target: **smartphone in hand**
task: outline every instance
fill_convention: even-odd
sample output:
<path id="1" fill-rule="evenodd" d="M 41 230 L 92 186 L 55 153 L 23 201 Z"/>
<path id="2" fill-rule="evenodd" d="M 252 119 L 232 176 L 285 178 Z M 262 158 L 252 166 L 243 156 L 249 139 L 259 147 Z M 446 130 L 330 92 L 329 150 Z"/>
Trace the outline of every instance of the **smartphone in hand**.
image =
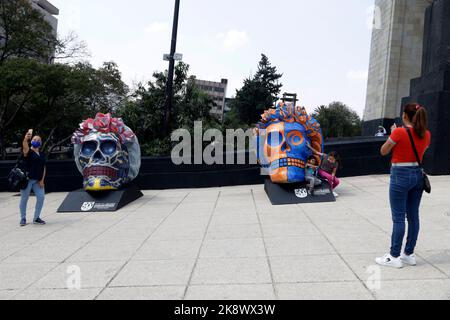
<path id="1" fill-rule="evenodd" d="M 26 136 L 28 140 L 31 140 L 33 136 L 33 129 L 29 129 Z"/>
<path id="2" fill-rule="evenodd" d="M 392 132 L 398 128 L 397 124 L 395 122 L 391 128 L 391 132 Z"/>

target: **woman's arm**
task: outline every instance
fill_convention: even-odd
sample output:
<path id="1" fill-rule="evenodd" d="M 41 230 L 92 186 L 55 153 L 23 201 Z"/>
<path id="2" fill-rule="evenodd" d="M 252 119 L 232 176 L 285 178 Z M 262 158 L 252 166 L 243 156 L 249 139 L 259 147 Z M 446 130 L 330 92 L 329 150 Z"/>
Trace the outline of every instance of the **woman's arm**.
<path id="1" fill-rule="evenodd" d="M 29 130 L 25 136 L 22 145 L 22 150 L 24 157 L 27 157 L 30 149 L 29 144 L 30 139 L 31 141 L 32 135 Z"/>
<path id="2" fill-rule="evenodd" d="M 382 156 L 386 156 L 390 154 L 392 151 L 396 144 L 390 139 L 388 139 L 386 143 L 381 147 L 381 151 L 380 151 Z"/>
<path id="3" fill-rule="evenodd" d="M 396 139 L 398 136 L 399 131 L 397 131 L 398 128 L 396 124 L 394 122 L 394 124 L 391 128 L 391 136 L 382 147 L 380 151 L 382 156 L 386 156 L 390 154 L 395 146 L 396 146 L 396 144 L 392 138 Z"/>
<path id="4" fill-rule="evenodd" d="M 336 177 L 337 172 L 337 168 L 336 167 L 333 171 L 332 176 L 333 178 Z"/>
<path id="5" fill-rule="evenodd" d="M 312 147 L 308 142 L 307 145 L 307 146 L 314 154 L 322 157 L 324 154 L 319 152 Z"/>

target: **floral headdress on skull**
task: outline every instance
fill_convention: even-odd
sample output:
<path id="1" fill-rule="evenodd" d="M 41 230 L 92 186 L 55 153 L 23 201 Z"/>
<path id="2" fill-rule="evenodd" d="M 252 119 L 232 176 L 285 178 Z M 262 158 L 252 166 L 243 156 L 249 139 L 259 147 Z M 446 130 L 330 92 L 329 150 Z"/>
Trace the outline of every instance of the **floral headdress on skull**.
<path id="1" fill-rule="evenodd" d="M 130 128 L 126 127 L 122 119 L 120 118 L 114 118 L 109 114 L 98 113 L 94 119 L 90 118 L 86 120 L 81 123 L 79 129 L 73 134 L 72 139 L 73 144 L 83 144 L 83 138 L 90 134 L 94 132 L 105 133 L 111 133 L 116 135 L 120 140 L 122 144 L 130 143 L 134 143 L 135 134 Z"/>
<path id="2" fill-rule="evenodd" d="M 263 130 L 274 123 L 281 122 L 290 123 L 294 123 L 294 122 L 302 124 L 306 129 L 307 136 L 311 139 L 311 146 L 318 151 L 323 151 L 323 138 L 320 124 L 310 115 L 308 113 L 304 107 L 299 106 L 295 106 L 291 103 L 280 102 L 276 103 L 276 109 L 272 108 L 265 111 L 261 117 L 261 121 L 257 125 L 257 129 Z"/>

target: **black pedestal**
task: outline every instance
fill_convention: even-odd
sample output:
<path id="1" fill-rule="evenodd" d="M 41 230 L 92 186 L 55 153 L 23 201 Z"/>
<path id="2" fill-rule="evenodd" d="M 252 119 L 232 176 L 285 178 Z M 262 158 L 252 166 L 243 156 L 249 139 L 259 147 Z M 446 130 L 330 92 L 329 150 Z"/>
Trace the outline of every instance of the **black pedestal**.
<path id="1" fill-rule="evenodd" d="M 268 178 L 265 182 L 265 190 L 270 200 L 273 205 L 284 205 L 295 204 L 312 203 L 335 202 L 336 200 L 330 187 L 327 182 L 323 182 L 322 185 L 315 188 L 313 194 L 309 194 L 306 183 L 292 184 L 274 184 Z"/>
<path id="2" fill-rule="evenodd" d="M 435 0 L 427 10 L 425 22 L 423 59 L 422 66 L 422 76 L 411 81 L 410 92 L 410 96 L 403 99 L 402 104 L 404 105 L 411 102 L 417 102 L 426 107 L 429 115 L 429 125 L 432 136 L 432 143 L 425 155 L 424 164 L 427 172 L 431 174 L 450 174 L 450 98 L 450 1 L 446 0 Z"/>
<path id="3" fill-rule="evenodd" d="M 57 211 L 60 213 L 77 212 L 114 212 L 133 202 L 143 196 L 142 192 L 134 186 L 129 186 L 117 191 L 91 192 L 92 193 L 87 192 L 82 189 L 69 193 Z"/>

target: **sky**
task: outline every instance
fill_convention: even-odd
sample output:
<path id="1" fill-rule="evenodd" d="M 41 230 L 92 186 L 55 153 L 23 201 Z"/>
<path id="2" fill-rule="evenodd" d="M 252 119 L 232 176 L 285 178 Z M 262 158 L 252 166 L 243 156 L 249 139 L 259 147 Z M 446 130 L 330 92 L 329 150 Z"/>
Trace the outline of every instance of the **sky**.
<path id="1" fill-rule="evenodd" d="M 215 81 L 225 78 L 229 80 L 228 97 L 232 97 L 243 84 L 243 80 L 254 74 L 262 53 L 266 54 L 271 62 L 282 74 L 283 92 L 296 93 L 301 97 L 299 104 L 311 111 L 316 107 L 335 101 L 342 101 L 362 115 L 364 110 L 370 52 L 372 11 L 374 0 L 304 0 L 181 0 L 177 52 L 183 53 L 183 61 L 190 65 L 190 73 L 200 79 Z M 153 72 L 167 69 L 168 63 L 163 60 L 163 54 L 169 53 L 174 4 L 174 0 L 49 0 L 60 9 L 59 22 L 59 32 L 62 37 L 72 31 L 87 43 L 90 53 L 89 60 L 96 68 L 106 61 L 113 61 L 118 64 L 125 82 L 132 88 L 136 83 L 150 81 Z"/>

